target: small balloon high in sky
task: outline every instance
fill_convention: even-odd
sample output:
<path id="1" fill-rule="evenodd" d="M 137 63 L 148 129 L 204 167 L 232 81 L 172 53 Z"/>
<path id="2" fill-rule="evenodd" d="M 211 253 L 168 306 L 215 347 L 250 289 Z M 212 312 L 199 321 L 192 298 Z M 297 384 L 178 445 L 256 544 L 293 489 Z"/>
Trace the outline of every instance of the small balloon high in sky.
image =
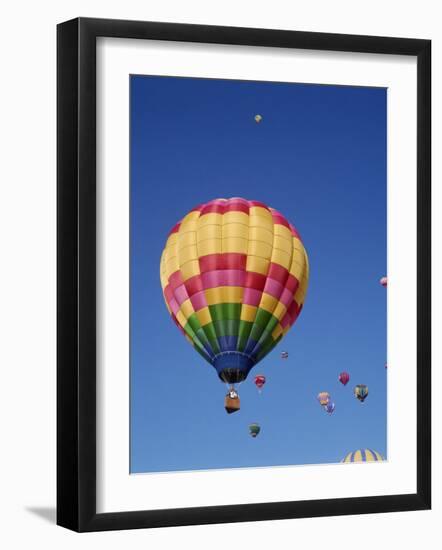
<path id="1" fill-rule="evenodd" d="M 317 397 L 317 399 L 320 405 L 322 406 L 326 406 L 330 401 L 330 395 L 328 392 L 324 391 L 325 392 L 320 392 Z"/>
<path id="2" fill-rule="evenodd" d="M 249 425 L 249 432 L 252 437 L 252 438 L 256 438 L 260 432 L 261 430 L 261 429 L 260 425 L 256 423 L 253 423 Z"/>
<path id="3" fill-rule="evenodd" d="M 345 371 L 340 373 L 338 378 L 341 383 L 345 386 L 349 381 L 350 379 L 350 375 L 346 372 Z"/>
<path id="4" fill-rule="evenodd" d="M 258 389 L 258 391 L 261 391 L 264 386 L 266 382 L 266 377 L 263 375 L 256 375 L 254 381 L 255 384 Z"/>
<path id="5" fill-rule="evenodd" d="M 354 394 L 357 399 L 362 403 L 363 403 L 368 395 L 368 389 L 367 385 L 363 384 L 358 384 L 354 389 Z"/>

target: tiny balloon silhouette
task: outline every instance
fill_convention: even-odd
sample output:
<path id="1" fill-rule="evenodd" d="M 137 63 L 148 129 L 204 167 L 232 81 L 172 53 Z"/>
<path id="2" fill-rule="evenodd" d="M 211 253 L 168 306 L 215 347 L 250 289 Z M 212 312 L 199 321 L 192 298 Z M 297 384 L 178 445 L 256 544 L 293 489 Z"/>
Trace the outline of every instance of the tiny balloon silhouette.
<path id="1" fill-rule="evenodd" d="M 260 114 L 256 114 L 254 118 L 255 121 L 258 125 L 262 120 L 263 119 L 262 116 Z"/>
<path id="2" fill-rule="evenodd" d="M 381 278 L 379 282 L 380 282 L 381 286 L 383 286 L 385 289 L 387 286 L 388 281 L 387 276 L 385 276 Z"/>
<path id="3" fill-rule="evenodd" d="M 249 425 L 249 434 L 252 436 L 250 437 L 256 438 L 260 432 L 261 430 L 260 425 L 256 423 L 253 423 Z"/>

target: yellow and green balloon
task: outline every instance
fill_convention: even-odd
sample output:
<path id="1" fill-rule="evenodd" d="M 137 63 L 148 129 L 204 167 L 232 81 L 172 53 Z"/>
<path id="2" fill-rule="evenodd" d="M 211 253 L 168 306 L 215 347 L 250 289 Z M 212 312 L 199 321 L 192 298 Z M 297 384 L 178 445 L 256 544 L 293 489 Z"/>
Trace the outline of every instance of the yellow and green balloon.
<path id="1" fill-rule="evenodd" d="M 166 305 L 174 322 L 192 345 L 216 370 L 222 381 L 232 384 L 244 380 L 251 369 L 273 349 L 293 325 L 301 312 L 307 291 L 309 270 L 307 254 L 298 231 L 281 213 L 261 202 L 239 198 L 212 200 L 193 209 L 172 228 L 161 257 L 160 268 L 161 282 Z"/>

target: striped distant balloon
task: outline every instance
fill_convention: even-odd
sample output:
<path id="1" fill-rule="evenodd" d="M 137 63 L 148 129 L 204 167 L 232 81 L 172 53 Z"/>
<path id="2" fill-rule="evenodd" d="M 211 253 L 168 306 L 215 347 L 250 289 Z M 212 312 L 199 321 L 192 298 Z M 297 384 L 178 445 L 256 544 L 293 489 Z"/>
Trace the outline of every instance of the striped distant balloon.
<path id="1" fill-rule="evenodd" d="M 287 351 L 283 351 L 282 353 L 281 351 L 281 358 L 284 359 L 288 359 L 289 355 Z"/>
<path id="2" fill-rule="evenodd" d="M 384 461 L 383 456 L 378 452 L 371 449 L 361 449 L 348 453 L 341 461 L 342 463 L 359 462 L 379 462 Z"/>
<path id="3" fill-rule="evenodd" d="M 161 258 L 161 281 L 166 304 L 174 321 L 199 353 L 214 366 L 221 380 L 232 384 L 244 380 L 253 366 L 269 353 L 293 325 L 302 309 L 307 289 L 309 272 L 307 255 L 299 234 L 282 214 L 260 202 L 237 198 L 212 200 L 193 209 L 171 230 Z"/>
<path id="4" fill-rule="evenodd" d="M 357 399 L 358 399 L 362 404 L 368 395 L 368 386 L 364 384 L 359 384 L 355 386 L 354 390 L 354 394 Z"/>
<path id="5" fill-rule="evenodd" d="M 320 392 L 317 397 L 317 399 L 321 406 L 325 406 L 329 403 L 331 398 L 329 393 L 324 391 L 325 392 Z"/>

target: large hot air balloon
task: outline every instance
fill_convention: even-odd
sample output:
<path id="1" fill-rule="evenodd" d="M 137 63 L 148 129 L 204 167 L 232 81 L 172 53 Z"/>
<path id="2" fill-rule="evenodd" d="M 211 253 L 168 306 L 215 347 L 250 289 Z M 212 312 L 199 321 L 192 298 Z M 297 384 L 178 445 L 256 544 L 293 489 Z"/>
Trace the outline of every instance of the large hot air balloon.
<path id="1" fill-rule="evenodd" d="M 379 282 L 380 282 L 380 283 L 384 288 L 387 287 L 388 281 L 387 277 L 385 276 L 381 278 Z"/>
<path id="2" fill-rule="evenodd" d="M 317 397 L 318 400 L 321 406 L 324 406 L 328 404 L 330 400 L 330 394 L 327 392 L 320 392 Z"/>
<path id="3" fill-rule="evenodd" d="M 253 423 L 249 425 L 249 431 L 250 435 L 254 438 L 256 438 L 258 434 L 259 434 L 261 429 L 259 425 L 257 423 Z"/>
<path id="4" fill-rule="evenodd" d="M 350 377 L 348 373 L 346 372 L 341 372 L 338 378 L 341 383 L 345 386 L 348 382 L 350 379 Z"/>
<path id="5" fill-rule="evenodd" d="M 307 254 L 297 231 L 282 214 L 260 202 L 237 198 L 212 200 L 193 209 L 171 230 L 161 257 L 160 275 L 165 301 L 174 322 L 192 345 L 216 370 L 221 380 L 231 385 L 245 380 L 250 370 L 273 349 L 294 323 L 301 312 L 307 290 L 309 271 Z"/>
<path id="6" fill-rule="evenodd" d="M 254 383 L 260 392 L 262 388 L 266 382 L 266 377 L 263 375 L 256 375 L 254 379 Z"/>
<path id="7" fill-rule="evenodd" d="M 334 412 L 335 408 L 335 403 L 330 401 L 324 406 L 324 410 L 330 415 Z"/>
<path id="8" fill-rule="evenodd" d="M 359 384 L 355 386 L 354 391 L 355 396 L 362 404 L 368 395 L 368 387 L 363 384 Z"/>
<path id="9" fill-rule="evenodd" d="M 373 462 L 384 461 L 383 456 L 378 452 L 371 449 L 361 449 L 348 453 L 341 461 L 342 463 L 357 462 Z"/>
<path id="10" fill-rule="evenodd" d="M 262 120 L 262 116 L 260 114 L 256 114 L 254 118 L 255 122 L 259 124 Z"/>

